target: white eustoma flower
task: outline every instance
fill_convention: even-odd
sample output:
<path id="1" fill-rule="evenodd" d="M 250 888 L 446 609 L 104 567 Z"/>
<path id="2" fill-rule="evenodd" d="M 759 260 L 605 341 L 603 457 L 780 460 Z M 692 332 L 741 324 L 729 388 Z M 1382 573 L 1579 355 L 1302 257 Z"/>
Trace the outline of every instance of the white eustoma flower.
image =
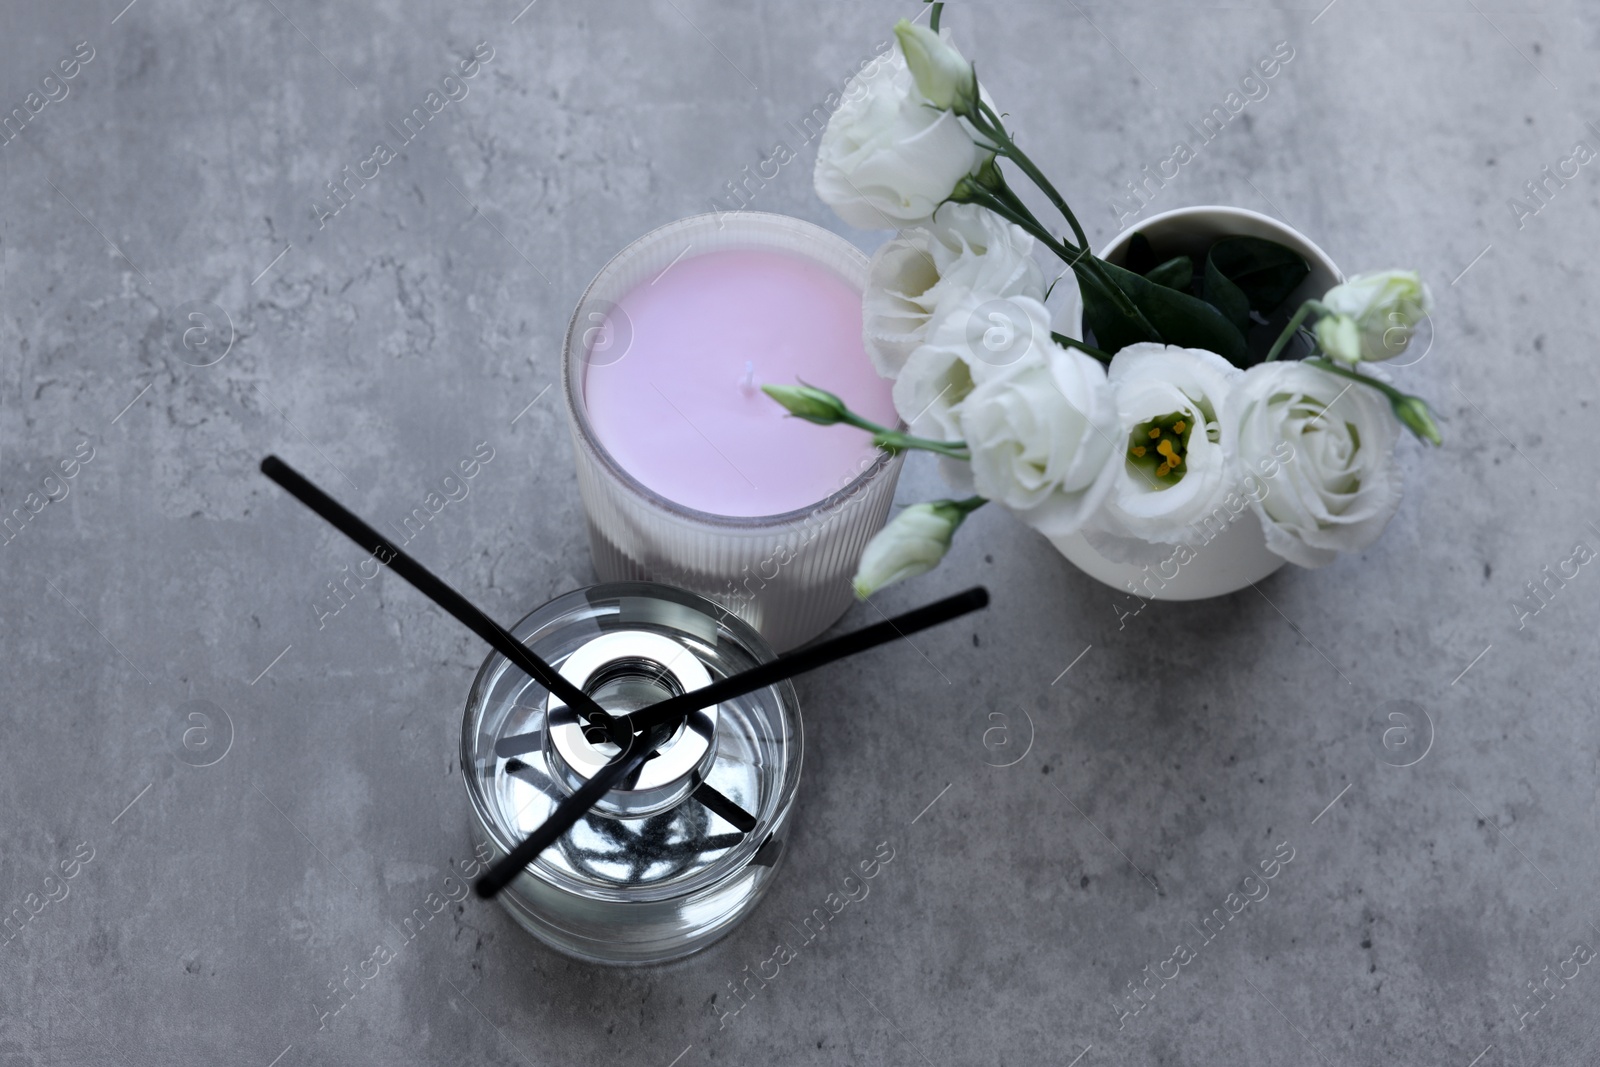
<path id="1" fill-rule="evenodd" d="M 1328 291 L 1321 301 L 1330 312 L 1317 321 L 1314 332 L 1325 354 L 1347 363 L 1362 361 L 1377 362 L 1394 358 L 1406 351 L 1417 327 L 1431 313 L 1433 297 L 1417 272 L 1392 270 L 1358 275 Z"/>
<path id="2" fill-rule="evenodd" d="M 1214 511 L 1230 490 L 1229 465 L 1224 451 L 1220 411 L 1241 372 L 1220 356 L 1209 351 L 1142 343 L 1120 349 L 1108 367 L 1108 380 L 1115 393 L 1120 425 L 1116 435 L 1120 460 L 1113 488 L 1094 523 L 1110 536 L 1168 545 L 1182 542 L 1190 527 Z"/>
<path id="3" fill-rule="evenodd" d="M 896 229 L 928 219 L 962 179 L 975 172 L 993 157 L 992 149 L 978 145 L 976 131 L 956 113 L 932 105 L 918 89 L 899 47 L 879 63 L 846 83 L 842 102 L 821 135 L 813 181 L 819 197 L 850 225 L 868 229 Z"/>
<path id="4" fill-rule="evenodd" d="M 1042 272 L 1032 255 L 1034 239 L 1022 229 L 979 205 L 950 203 L 941 206 L 928 224 L 909 228 L 881 246 L 872 259 L 863 302 L 864 344 L 880 376 L 896 379 L 913 351 L 926 340 L 931 321 L 956 303 L 974 295 L 980 301 L 1020 296 L 1041 300 L 1045 291 Z"/>
<path id="5" fill-rule="evenodd" d="M 940 562 L 948 550 L 955 531 L 979 502 L 962 502 L 946 500 L 916 504 L 905 508 L 874 537 L 862 555 L 852 584 L 858 598 L 865 599 L 878 590 L 896 582 L 928 572 Z"/>
<path id="6" fill-rule="evenodd" d="M 1223 409 L 1224 445 L 1242 474 L 1282 458 L 1279 472 L 1265 483 L 1265 494 L 1250 498 L 1272 552 L 1302 566 L 1317 567 L 1332 562 L 1340 552 L 1360 550 L 1375 542 L 1401 503 L 1402 477 L 1394 455 L 1400 429 L 1387 400 L 1371 388 L 1300 362 L 1271 362 L 1251 367 L 1235 382 Z"/>
<path id="7" fill-rule="evenodd" d="M 1028 359 L 1038 362 L 1050 341 L 1049 312 L 1039 300 L 1025 296 L 992 299 L 983 293 L 953 290 L 949 299 L 942 302 L 937 314 L 928 321 L 923 342 L 912 350 L 894 383 L 892 394 L 896 409 L 915 434 L 947 442 L 964 438 L 958 407 L 978 383 Z"/>
<path id="8" fill-rule="evenodd" d="M 1077 531 L 1102 503 L 1114 483 L 1120 456 L 1116 446 L 1119 428 L 1114 395 L 1101 365 L 1085 353 L 1060 347 L 1046 333 L 1033 339 L 1033 352 L 1007 366 L 983 373 L 982 379 L 960 403 L 954 415 L 971 452 L 971 473 L 977 494 L 1000 503 L 1050 538 Z"/>

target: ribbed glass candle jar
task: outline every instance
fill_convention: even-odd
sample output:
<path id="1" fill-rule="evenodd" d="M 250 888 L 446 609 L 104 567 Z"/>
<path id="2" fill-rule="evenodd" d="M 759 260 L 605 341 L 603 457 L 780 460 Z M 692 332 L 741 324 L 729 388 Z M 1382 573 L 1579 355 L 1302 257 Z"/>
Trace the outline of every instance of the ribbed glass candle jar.
<path id="1" fill-rule="evenodd" d="M 628 964 L 661 962 L 693 953 L 726 933 L 754 907 L 768 886 L 782 852 L 802 766 L 802 728 L 794 688 L 784 681 L 691 715 L 635 776 L 609 792 L 593 810 L 524 869 L 497 898 L 520 925 L 559 951 L 594 962 Z M 615 717 L 743 671 L 774 657 L 771 647 L 745 622 L 692 593 L 653 584 L 624 582 L 567 593 L 533 612 L 511 629 L 514 635 Z M 489 846 L 490 863 L 502 858 L 617 750 L 497 652 L 484 661 L 471 690 L 462 726 L 461 755 L 476 839 Z M 702 783 L 748 814 L 755 825 L 744 832 L 697 798 Z"/>
<path id="2" fill-rule="evenodd" d="M 587 516 L 593 561 L 601 581 L 638 580 L 663 582 L 699 593 L 750 623 L 779 651 L 788 651 L 821 633 L 847 609 L 852 599 L 850 580 L 863 549 L 886 521 L 903 457 L 880 453 L 870 465 L 827 497 L 787 513 L 753 517 L 722 516 L 699 511 L 660 496 L 627 472 L 597 438 L 585 403 L 585 378 L 590 366 L 619 358 L 613 347 L 628 327 L 613 320 L 618 303 L 636 286 L 656 277 L 690 250 L 695 255 L 716 251 L 775 251 L 803 257 L 834 272 L 858 292 L 865 288 L 868 259 L 849 242 L 811 223 L 775 214 L 743 212 L 690 217 L 657 229 L 629 245 L 603 268 L 579 301 L 566 334 L 563 375 L 580 491 Z"/>

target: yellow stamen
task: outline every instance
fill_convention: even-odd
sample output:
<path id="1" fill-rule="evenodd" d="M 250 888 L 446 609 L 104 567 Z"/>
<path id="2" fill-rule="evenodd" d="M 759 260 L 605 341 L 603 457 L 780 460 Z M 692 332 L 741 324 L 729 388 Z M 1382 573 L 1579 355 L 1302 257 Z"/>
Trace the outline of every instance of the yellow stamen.
<path id="1" fill-rule="evenodd" d="M 1144 446 L 1135 446 L 1130 449 L 1131 454 L 1136 457 L 1142 457 L 1146 455 L 1148 449 Z"/>
<path id="2" fill-rule="evenodd" d="M 1173 424 L 1172 430 L 1176 433 L 1182 434 L 1186 429 L 1186 422 L 1183 420 L 1179 420 Z"/>
<path id="3" fill-rule="evenodd" d="M 1162 463 L 1155 472 L 1157 477 L 1163 477 L 1170 473 L 1171 467 L 1170 463 Z"/>
<path id="4" fill-rule="evenodd" d="M 1157 447 L 1157 452 L 1169 461 L 1164 466 L 1176 467 L 1182 464 L 1183 458 L 1177 455 L 1171 442 L 1167 440 L 1162 440 Z"/>
<path id="5" fill-rule="evenodd" d="M 1151 439 L 1158 439 L 1161 435 L 1161 431 L 1160 427 L 1154 427 L 1148 431 L 1148 437 Z"/>

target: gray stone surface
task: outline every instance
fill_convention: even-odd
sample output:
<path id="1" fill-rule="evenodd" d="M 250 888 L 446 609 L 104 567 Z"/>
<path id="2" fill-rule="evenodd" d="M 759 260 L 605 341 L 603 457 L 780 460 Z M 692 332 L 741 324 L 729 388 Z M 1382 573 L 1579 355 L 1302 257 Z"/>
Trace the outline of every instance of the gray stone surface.
<path id="1" fill-rule="evenodd" d="M 467 853 L 465 801 L 454 757 L 461 705 L 483 647 L 389 575 L 319 627 L 315 603 L 359 553 L 254 472 L 275 450 L 369 517 L 403 514 L 481 440 L 496 458 L 412 548 L 504 621 L 592 577 L 560 408 L 552 392 L 565 318 L 586 280 L 615 250 L 654 225 L 704 209 L 783 140 L 800 156 L 761 189 L 754 205 L 839 226 L 809 190 L 813 151 L 793 129 L 914 4 L 577 3 L 263 0 L 9 3 L 0 36 L 0 107 L 9 112 L 82 40 L 95 56 L 0 154 L 0 502 L 8 513 L 79 445 L 94 457 L 1 553 L 6 699 L 0 703 L 0 907 L 43 906 L 0 951 L 0 1064 L 798 1063 L 975 1064 L 1593 1064 L 1600 1054 L 1600 968 L 1584 966 L 1532 1017 L 1529 984 L 1599 938 L 1594 654 L 1600 580 L 1587 566 L 1520 630 L 1512 603 L 1581 541 L 1600 549 L 1594 348 L 1596 167 L 1591 164 L 1520 221 L 1507 202 L 1582 139 L 1599 148 L 1595 7 L 1572 0 L 1338 0 L 1333 5 L 981 4 L 948 16 L 988 83 L 1101 241 L 1120 229 L 1111 199 L 1285 39 L 1295 58 L 1146 208 L 1229 202 L 1287 218 L 1350 269 L 1416 264 L 1440 297 L 1434 350 L 1398 376 L 1447 418 L 1444 450 L 1402 446 L 1411 487 L 1397 520 L 1371 551 L 1211 603 L 1152 606 L 1120 627 L 1112 596 L 1003 514 L 975 515 L 943 570 L 877 599 L 890 612 L 981 580 L 996 594 L 992 611 L 801 681 L 808 721 L 831 727 L 808 752 L 797 825 L 781 884 L 739 931 L 703 956 L 661 970 L 596 970 L 543 951 L 496 909 L 470 900 L 430 924 L 322 1030 L 330 985 L 356 969 Z M 897 851 L 882 877 L 723 1029 L 728 988 L 882 840 Z M 494 52 L 470 86 L 320 229 L 309 206 L 482 41 Z M 1281 841 L 1295 857 L 1209 945 L 1195 929 Z M 1182 943 L 1198 957 L 1120 1027 L 1114 1000 Z M 234 336 L 218 321 L 187 350 L 165 320 L 194 301 L 222 309 Z M 1382 738 L 1396 709 L 1412 714 L 1415 766 L 1385 766 Z M 901 484 L 903 501 L 938 492 L 935 471 L 916 461 Z"/>

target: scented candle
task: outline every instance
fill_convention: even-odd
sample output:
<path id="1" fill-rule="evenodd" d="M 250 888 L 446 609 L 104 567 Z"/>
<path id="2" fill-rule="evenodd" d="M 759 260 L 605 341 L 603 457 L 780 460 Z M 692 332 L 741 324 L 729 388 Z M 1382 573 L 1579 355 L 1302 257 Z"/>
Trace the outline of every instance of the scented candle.
<path id="1" fill-rule="evenodd" d="M 862 346 L 860 303 L 868 259 L 848 242 L 814 225 L 775 214 L 692 217 L 654 231 L 627 248 L 604 268 L 580 301 L 567 335 L 563 378 L 594 562 L 602 580 L 656 580 L 694 591 L 750 623 L 780 651 L 797 646 L 826 629 L 851 602 L 850 580 L 861 552 L 886 519 L 901 459 L 876 450 L 866 433 L 821 428 L 789 416 L 758 387 L 804 381 L 840 394 L 853 409 L 884 425 L 897 425 L 888 382 L 878 377 Z"/>
<path id="2" fill-rule="evenodd" d="M 868 435 L 856 431 L 819 432 L 814 425 L 792 418 L 758 388 L 761 382 L 791 384 L 803 380 L 823 385 L 869 419 L 888 425 L 897 421 L 888 382 L 877 375 L 862 347 L 861 293 L 830 268 L 788 251 L 737 249 L 690 254 L 625 294 L 612 314 L 632 333 L 625 358 L 593 364 L 586 370 L 584 396 L 596 439 L 634 479 L 660 496 L 701 512 L 741 517 L 783 514 L 824 499 L 877 458 Z"/>

